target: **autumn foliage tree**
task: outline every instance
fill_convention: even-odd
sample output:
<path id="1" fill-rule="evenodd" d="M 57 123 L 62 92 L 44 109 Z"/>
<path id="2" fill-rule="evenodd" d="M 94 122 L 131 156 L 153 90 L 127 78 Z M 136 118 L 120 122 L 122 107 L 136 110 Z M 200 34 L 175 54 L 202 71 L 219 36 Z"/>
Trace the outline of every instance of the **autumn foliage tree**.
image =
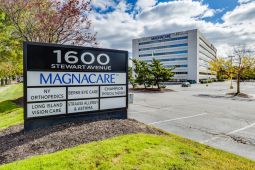
<path id="1" fill-rule="evenodd" d="M 253 51 L 244 47 L 238 47 L 240 48 L 235 48 L 233 53 L 233 57 L 232 61 L 228 59 L 224 58 L 219 58 L 210 62 L 210 67 L 211 71 L 213 71 L 217 72 L 218 76 L 218 78 L 232 78 L 232 77 L 236 79 L 237 86 L 236 95 L 240 94 L 241 92 L 240 86 L 241 84 L 241 80 L 252 78 L 253 74 L 254 76 L 255 64 L 255 57 Z"/>
<path id="2" fill-rule="evenodd" d="M 7 15 L 15 29 L 14 33 L 13 35 L 23 40 L 28 41 L 50 43 L 68 44 L 83 45 L 89 45 L 93 46 L 97 44 L 96 41 L 96 34 L 91 32 L 91 21 L 88 17 L 91 10 L 90 4 L 89 0 L 24 0 L 0 0 L 0 7 L 3 12 Z"/>
<path id="3" fill-rule="evenodd" d="M 3 84 L 3 79 L 9 79 L 14 76 L 21 75 L 22 73 L 22 41 L 26 41 L 48 43 L 69 44 L 78 45 L 97 46 L 96 37 L 96 33 L 91 32 L 91 21 L 89 18 L 89 14 L 91 11 L 90 0 L 0 0 L 0 74 L 1 84 Z"/>

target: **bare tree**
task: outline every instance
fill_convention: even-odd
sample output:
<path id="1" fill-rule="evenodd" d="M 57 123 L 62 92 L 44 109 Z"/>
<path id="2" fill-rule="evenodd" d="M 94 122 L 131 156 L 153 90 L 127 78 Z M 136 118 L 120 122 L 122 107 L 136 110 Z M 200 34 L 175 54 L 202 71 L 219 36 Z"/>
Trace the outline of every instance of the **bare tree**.
<path id="1" fill-rule="evenodd" d="M 241 78 L 244 73 L 245 72 L 249 71 L 253 66 L 254 68 L 255 61 L 254 57 L 251 55 L 253 54 L 252 50 L 248 49 L 244 46 L 238 48 L 234 48 L 234 56 L 233 60 L 234 62 L 233 69 L 235 73 L 237 82 L 237 90 L 236 94 L 239 94 L 241 92 L 240 87 Z"/>

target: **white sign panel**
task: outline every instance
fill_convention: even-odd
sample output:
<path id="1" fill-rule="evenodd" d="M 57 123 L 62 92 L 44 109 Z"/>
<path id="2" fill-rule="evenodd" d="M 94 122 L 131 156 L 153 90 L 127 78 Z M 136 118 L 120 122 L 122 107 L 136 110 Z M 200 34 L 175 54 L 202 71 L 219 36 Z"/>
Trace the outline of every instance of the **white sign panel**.
<path id="1" fill-rule="evenodd" d="M 49 116 L 54 115 L 65 114 L 66 112 L 66 102 L 45 102 L 43 103 L 31 103 L 27 105 L 27 117 L 30 118 L 36 117 Z"/>
<path id="2" fill-rule="evenodd" d="M 97 85 L 126 84 L 126 73 L 111 73 L 113 72 L 106 73 L 102 72 L 98 73 L 92 72 L 54 72 L 34 71 L 28 71 L 27 74 L 27 86 L 59 86 L 64 85 L 62 86 L 79 85 Z"/>
<path id="3" fill-rule="evenodd" d="M 91 99 L 89 100 L 81 100 L 69 101 L 68 104 L 68 113 L 74 113 L 85 112 L 99 110 L 99 99 Z"/>
<path id="4" fill-rule="evenodd" d="M 115 98 L 106 98 L 102 99 L 101 97 L 100 102 L 100 109 L 102 110 L 111 109 L 118 108 L 122 108 L 126 107 L 126 97 L 119 97 Z"/>
<path id="5" fill-rule="evenodd" d="M 97 86 L 91 86 L 89 87 L 68 87 L 68 99 L 80 99 L 91 98 L 95 98 L 99 97 L 99 87 Z"/>
<path id="6" fill-rule="evenodd" d="M 28 102 L 39 101 L 48 101 L 65 100 L 66 98 L 66 88 L 64 87 L 60 87 L 48 88 L 44 87 L 46 88 L 41 87 L 43 88 L 27 88 L 27 100 Z"/>
<path id="7" fill-rule="evenodd" d="M 121 96 L 125 96 L 126 94 L 126 86 L 101 86 L 100 89 L 101 87 L 100 92 L 100 97 L 108 97 Z"/>

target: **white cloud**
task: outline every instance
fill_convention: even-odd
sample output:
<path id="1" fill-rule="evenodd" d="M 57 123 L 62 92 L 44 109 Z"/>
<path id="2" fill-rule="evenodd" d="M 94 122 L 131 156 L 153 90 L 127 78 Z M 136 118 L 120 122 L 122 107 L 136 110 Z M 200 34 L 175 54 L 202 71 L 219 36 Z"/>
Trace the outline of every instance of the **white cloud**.
<path id="1" fill-rule="evenodd" d="M 137 0 L 136 7 L 138 10 L 143 10 L 153 6 L 157 3 L 157 0 Z"/>
<path id="2" fill-rule="evenodd" d="M 203 1 L 179 0 L 155 4 L 151 3 L 151 5 L 143 6 L 138 13 L 127 12 L 132 7 L 124 0 L 122 0 L 116 5 L 114 10 L 105 14 L 101 14 L 95 13 L 93 18 L 95 29 L 98 33 L 98 38 L 101 47 L 125 49 L 126 50 L 131 51 L 132 39 L 144 36 L 148 36 L 157 34 L 161 34 L 198 28 L 211 42 L 215 44 L 218 49 L 219 56 L 228 56 L 234 45 L 245 44 L 255 45 L 255 24 L 255 2 L 243 3 L 236 7 L 234 10 L 227 13 L 223 16 L 223 23 L 212 23 L 204 20 L 205 17 L 213 16 L 217 10 L 210 9 Z"/>
<path id="3" fill-rule="evenodd" d="M 239 0 L 237 1 L 241 4 L 251 2 L 255 0 Z"/>
<path id="4" fill-rule="evenodd" d="M 168 20 L 178 18 L 187 18 L 204 17 L 213 16 L 215 10 L 209 9 L 207 5 L 203 5 L 201 2 L 188 0 L 183 0 L 181 1 L 172 1 L 168 2 L 160 3 L 156 6 L 143 11 L 139 15 L 139 19 L 143 20 L 144 21 L 149 21 L 153 19 Z"/>
<path id="5" fill-rule="evenodd" d="M 233 11 L 227 12 L 223 17 L 223 21 L 224 19 L 225 23 L 230 23 L 237 24 L 253 22 L 255 21 L 255 1 L 252 2 L 244 4 L 242 4 L 234 9 Z"/>
<path id="6" fill-rule="evenodd" d="M 115 1 L 113 0 L 92 0 L 92 2 L 91 2 L 93 7 L 98 8 L 102 11 L 104 11 L 111 7 L 115 7 L 117 5 Z"/>

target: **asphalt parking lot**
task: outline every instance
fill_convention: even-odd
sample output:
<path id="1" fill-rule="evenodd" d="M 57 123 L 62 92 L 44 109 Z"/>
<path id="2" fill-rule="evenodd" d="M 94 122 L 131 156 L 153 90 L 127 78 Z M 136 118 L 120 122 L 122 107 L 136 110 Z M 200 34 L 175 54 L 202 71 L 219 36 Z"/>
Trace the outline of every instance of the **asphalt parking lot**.
<path id="1" fill-rule="evenodd" d="M 215 83 L 211 84 L 207 87 L 203 84 L 196 84 L 189 88 L 183 88 L 178 85 L 172 85 L 167 87 L 175 91 L 172 92 L 158 93 L 144 93 L 134 92 L 134 103 L 129 105 L 129 118 L 133 118 L 150 125 L 155 126 L 164 130 L 214 147 L 234 153 L 251 159 L 255 160 L 255 83 L 242 83 L 241 91 L 254 97 L 249 99 L 236 97 L 228 97 L 224 94 L 231 92 L 229 89 L 230 82 L 226 82 L 222 83 Z"/>

